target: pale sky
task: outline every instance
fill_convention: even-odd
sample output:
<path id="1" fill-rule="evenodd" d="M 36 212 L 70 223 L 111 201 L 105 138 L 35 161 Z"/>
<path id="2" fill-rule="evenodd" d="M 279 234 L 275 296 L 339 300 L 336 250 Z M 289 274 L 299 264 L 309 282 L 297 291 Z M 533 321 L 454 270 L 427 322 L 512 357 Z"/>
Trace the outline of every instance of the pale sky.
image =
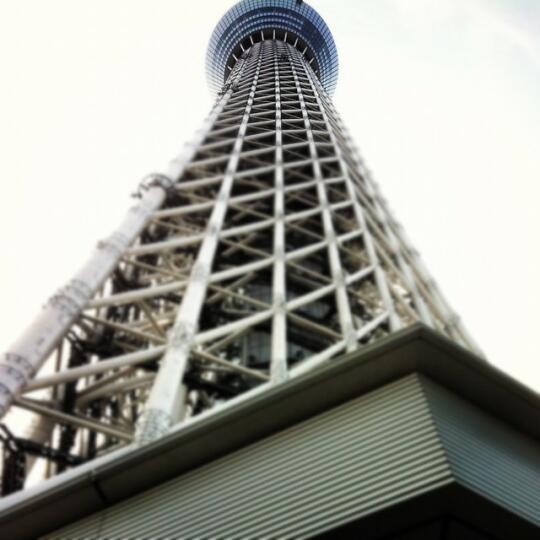
<path id="1" fill-rule="evenodd" d="M 335 102 L 387 199 L 447 297 L 493 364 L 540 391 L 540 343 L 538 326 L 540 299 L 540 214 L 540 3 L 536 0 L 312 0 L 311 5 L 321 13 L 334 33 L 340 56 L 340 77 Z M 206 46 L 213 27 L 232 2 L 228 0 L 189 2 L 182 0 L 3 0 L 0 4 L 0 169 L 3 190 L 0 199 L 0 297 L 3 303 L 0 348 L 5 351 L 53 292 L 67 281 L 88 256 L 99 239 L 109 234 L 131 204 L 129 196 L 147 173 L 164 168 L 200 126 L 213 102 L 206 85 L 204 66 Z"/>

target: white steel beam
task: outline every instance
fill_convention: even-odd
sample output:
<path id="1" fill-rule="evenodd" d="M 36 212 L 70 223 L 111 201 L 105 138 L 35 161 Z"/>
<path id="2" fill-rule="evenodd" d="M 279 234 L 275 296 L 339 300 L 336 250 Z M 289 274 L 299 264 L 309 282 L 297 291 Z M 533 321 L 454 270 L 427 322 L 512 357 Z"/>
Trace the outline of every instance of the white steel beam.
<path id="1" fill-rule="evenodd" d="M 169 339 L 168 345 L 138 427 L 137 438 L 140 443 L 148 442 L 164 434 L 178 420 L 182 410 L 183 391 L 181 389 L 188 360 L 197 331 L 200 313 L 205 298 L 214 258 L 219 240 L 219 235 L 224 221 L 242 146 L 255 94 L 261 61 L 259 53 L 257 70 L 253 79 L 252 87 L 244 115 L 219 193 L 209 221 L 208 229 L 201 246 L 181 303 L 176 320 Z M 247 61 L 242 65 L 242 70 L 246 67 Z"/>
<path id="2" fill-rule="evenodd" d="M 232 94 L 232 88 L 218 102 L 191 144 L 186 146 L 183 153 L 171 162 L 166 175 L 152 175 L 141 193 L 141 199 L 129 212 L 115 232 L 107 239 L 99 243 L 95 252 L 69 283 L 50 299 L 42 311 L 9 349 L 0 358 L 0 418 L 6 413 L 15 396 L 20 393 L 34 375 L 38 371 L 78 317 L 87 304 L 116 266 L 129 245 L 136 239 L 148 222 L 153 214 L 164 202 L 167 192 L 180 177 L 185 167 L 189 163 Z"/>
<path id="3" fill-rule="evenodd" d="M 346 289 L 344 272 L 341 264 L 335 232 L 324 182 L 321 167 L 321 160 L 318 156 L 317 149 L 311 127 L 312 122 L 309 117 L 300 82 L 293 62 L 289 59 L 293 74 L 309 143 L 310 151 L 313 162 L 313 170 L 317 185 L 317 192 L 322 213 L 323 227 L 327 243 L 328 255 L 332 278 L 336 286 L 336 301 L 339 315 L 341 332 L 346 342 L 347 351 L 353 351 L 358 347 L 354 335 L 354 325 Z M 359 229 L 364 231 L 364 227 L 360 225 Z"/>
<path id="4" fill-rule="evenodd" d="M 274 256 L 272 294 L 273 311 L 271 347 L 271 360 L 270 365 L 272 382 L 277 383 L 284 381 L 287 377 L 287 320 L 286 303 L 287 299 L 286 288 L 286 265 L 285 254 L 286 250 L 285 237 L 285 205 L 282 132 L 281 107 L 278 54 L 278 47 L 275 41 L 272 43 L 274 54 L 275 86 L 275 107 L 276 127 L 275 150 L 275 187 L 274 210 L 274 237 L 273 242 Z"/>

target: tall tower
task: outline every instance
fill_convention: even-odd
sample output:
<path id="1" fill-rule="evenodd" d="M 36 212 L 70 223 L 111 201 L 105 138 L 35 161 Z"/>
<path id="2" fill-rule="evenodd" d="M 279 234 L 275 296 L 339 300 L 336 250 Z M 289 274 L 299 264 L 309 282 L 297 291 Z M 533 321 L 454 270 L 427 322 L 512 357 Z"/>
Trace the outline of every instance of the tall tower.
<path id="1" fill-rule="evenodd" d="M 463 410 L 476 422 L 479 412 L 466 409 L 474 395 L 467 377 L 468 395 L 457 397 L 437 385 L 460 386 L 449 360 L 440 358 L 442 348 L 487 372 L 493 369 L 473 355 L 480 353 L 397 223 L 356 150 L 331 100 L 337 82 L 338 62 L 336 47 L 327 25 L 311 6 L 295 0 L 242 0 L 225 14 L 212 34 L 207 57 L 207 74 L 216 102 L 201 131 L 166 171 L 150 175 L 141 184 L 137 201 L 118 230 L 102 243 L 74 279 L 53 297 L 35 321 L 3 357 L 0 366 L 0 412 L 4 415 L 2 493 L 20 491 L 29 475 L 52 477 L 25 495 L 25 491 L 6 499 L 6 522 L 15 523 L 21 506 L 35 503 L 36 488 L 42 501 L 88 477 L 106 507 L 174 477 L 179 462 L 192 459 L 181 467 L 186 493 L 207 483 L 207 495 L 193 492 L 185 503 L 190 508 L 166 530 L 144 532 L 122 519 L 122 505 L 105 529 L 94 530 L 92 518 L 58 537 L 162 536 L 309 535 L 336 527 L 336 521 L 307 521 L 295 529 L 284 513 L 258 528 L 241 511 L 254 502 L 239 495 L 238 507 L 222 514 L 222 522 L 196 515 L 193 500 L 200 500 L 199 513 L 240 492 L 212 460 L 234 450 L 248 452 L 236 465 L 246 486 L 259 483 L 277 491 L 267 513 L 286 504 L 283 493 L 299 484 L 272 483 L 273 475 L 257 478 L 249 458 L 265 447 L 278 448 L 272 433 L 286 428 L 306 433 L 306 441 L 298 440 L 289 458 L 326 456 L 328 444 L 363 442 L 352 477 L 372 460 L 400 441 L 385 440 L 376 427 L 386 421 L 396 433 L 413 418 L 409 445 L 397 451 L 409 455 L 413 446 L 430 467 L 429 487 L 451 485 L 452 470 L 443 450 L 444 429 L 428 413 Z M 356 478 L 360 490 L 402 466 L 416 471 L 411 483 L 421 483 L 425 471 L 412 459 L 404 465 L 396 462 Z M 182 459 L 155 461 L 152 482 L 144 470 L 145 457 L 171 443 Z M 91 502 L 68 520 L 48 519 L 40 534 L 100 509 Z M 431 354 L 417 350 L 414 363 L 402 348 L 411 340 L 430 342 Z M 396 366 L 363 362 L 391 348 Z M 336 489 L 330 478 L 340 474 L 340 450 L 336 447 L 337 470 L 324 463 L 329 489 Z M 138 488 L 112 488 L 116 467 L 128 472 L 123 481 Z M 336 507 L 342 527 L 364 514 Z M 310 501 L 310 472 L 306 469 L 298 497 Z M 335 371 L 345 364 L 362 370 L 349 378 Z M 436 362 L 450 373 L 425 379 Z M 373 501 L 384 496 L 384 488 L 361 496 Z M 261 463 L 273 462 L 285 453 L 270 451 Z M 208 463 L 202 479 L 187 470 Z M 455 534 L 476 530 L 459 521 Z M 153 513 L 138 499 L 144 521 Z M 203 430 L 207 434 L 196 445 L 189 441 Z M 345 428 L 340 416 L 359 420 Z M 31 413 L 31 421 L 23 420 L 20 410 Z M 247 410 L 243 423 L 232 421 Z M 305 513 L 296 497 L 292 506 Z M 305 386 L 317 388 L 318 399 Z M 419 365 L 429 356 L 429 368 Z M 358 434 L 346 441 L 350 429 Z M 525 469 L 530 463 L 520 454 Z M 399 477 L 390 484 L 401 487 Z"/>

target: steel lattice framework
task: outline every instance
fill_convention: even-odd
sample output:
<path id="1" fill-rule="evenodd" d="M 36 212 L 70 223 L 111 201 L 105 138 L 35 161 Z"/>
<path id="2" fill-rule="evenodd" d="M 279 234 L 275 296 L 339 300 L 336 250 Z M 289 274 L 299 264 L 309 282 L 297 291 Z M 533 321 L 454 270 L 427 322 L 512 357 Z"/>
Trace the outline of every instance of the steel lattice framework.
<path id="1" fill-rule="evenodd" d="M 118 230 L 98 246 L 94 255 L 69 284 L 51 299 L 42 313 L 0 361 L 0 413 L 6 417 L 1 436 L 4 444 L 3 493 L 20 489 L 36 456 L 46 463 L 45 475 L 49 476 L 127 444 L 148 442 L 164 434 L 172 425 L 271 387 L 419 320 L 468 348 L 478 351 L 388 209 L 314 69 L 304 46 L 298 46 L 298 39 L 267 30 L 250 41 L 236 61 L 202 130 L 180 158 L 174 160 L 166 174 L 153 174 L 142 183 L 138 201 Z M 21 429 L 20 410 L 32 412 L 33 423 Z"/>

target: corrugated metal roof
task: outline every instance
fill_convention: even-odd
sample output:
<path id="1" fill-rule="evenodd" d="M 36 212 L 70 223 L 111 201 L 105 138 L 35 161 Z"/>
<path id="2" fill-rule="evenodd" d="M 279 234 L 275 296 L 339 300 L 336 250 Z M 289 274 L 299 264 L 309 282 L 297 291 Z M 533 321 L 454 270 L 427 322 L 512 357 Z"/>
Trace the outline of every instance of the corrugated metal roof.
<path id="1" fill-rule="evenodd" d="M 114 539 L 138 537 L 177 538 L 297 538 L 310 537 L 355 521 L 391 506 L 452 484 L 460 484 L 503 508 L 540 527 L 540 448 L 538 444 L 423 376 L 411 375 L 289 428 L 58 531 L 46 538 L 101 538 Z"/>
<path id="2" fill-rule="evenodd" d="M 434 418 L 450 462 L 453 474 L 458 482 L 527 520 L 540 526 L 540 445 L 486 413 L 454 395 L 442 387 L 426 379 L 424 385 Z M 537 422 L 539 418 L 530 418 L 530 422 Z"/>
<path id="3" fill-rule="evenodd" d="M 410 376 L 400 381 L 361 397 L 158 487 L 50 536 L 47 538 L 114 538 L 151 537 L 222 538 L 305 537 L 389 505 L 405 496 L 411 497 L 451 481 L 450 470 L 417 376 Z"/>
<path id="4" fill-rule="evenodd" d="M 139 447 L 128 447 L 51 479 L 35 487 L 0 500 L 0 530 L 11 539 L 34 538 L 113 504 L 127 499 L 231 453 L 336 407 L 412 373 L 420 373 L 443 385 L 457 395 L 465 399 L 538 444 L 540 437 L 540 424 L 536 420 L 540 407 L 538 395 L 467 351 L 421 325 L 416 324 L 356 353 L 348 355 L 314 371 L 243 400 L 233 403 L 210 415 L 198 417 L 188 424 L 180 425 L 155 443 Z"/>

